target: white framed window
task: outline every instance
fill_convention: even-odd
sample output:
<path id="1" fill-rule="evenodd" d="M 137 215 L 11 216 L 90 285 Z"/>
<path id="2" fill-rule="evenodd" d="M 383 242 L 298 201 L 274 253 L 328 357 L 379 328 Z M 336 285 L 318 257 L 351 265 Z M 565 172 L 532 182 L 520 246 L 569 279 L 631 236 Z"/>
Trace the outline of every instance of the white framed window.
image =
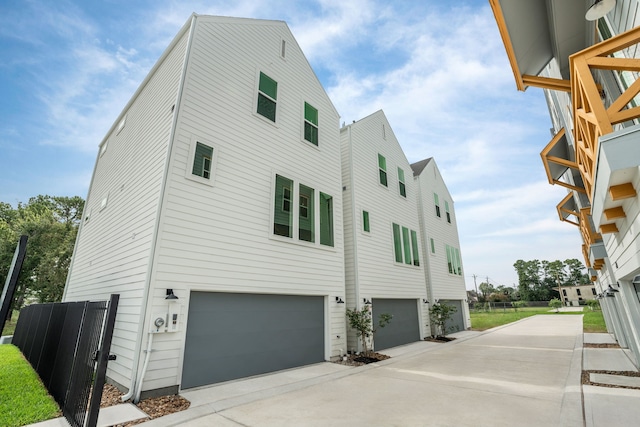
<path id="1" fill-rule="evenodd" d="M 417 236 L 417 232 L 408 228 L 392 222 L 393 241 L 395 261 L 397 263 L 402 263 L 409 265 L 420 266 L 418 246 L 419 244 Z"/>
<path id="2" fill-rule="evenodd" d="M 200 138 L 193 136 L 190 143 L 188 162 L 185 175 L 188 179 L 212 186 L 214 185 L 214 181 L 218 148 L 212 143 Z"/>
<path id="3" fill-rule="evenodd" d="M 441 217 L 440 204 L 438 194 L 434 193 L 434 200 L 435 212 L 436 216 L 440 218 Z"/>
<path id="4" fill-rule="evenodd" d="M 334 216 L 333 197 L 330 195 L 283 175 L 277 174 L 275 176 L 272 196 L 273 204 L 271 237 L 279 239 L 284 239 L 293 243 L 302 242 L 320 247 L 334 247 Z M 292 203 L 292 200 L 298 200 L 298 203 Z"/>
<path id="5" fill-rule="evenodd" d="M 316 148 L 319 144 L 318 119 L 318 110 L 310 104 L 304 101 L 304 140 L 316 146 Z"/>
<path id="6" fill-rule="evenodd" d="M 277 106 L 278 86 L 278 82 L 264 72 L 260 71 L 258 76 L 257 99 L 255 112 L 260 116 L 265 118 L 273 123 L 277 123 Z"/>

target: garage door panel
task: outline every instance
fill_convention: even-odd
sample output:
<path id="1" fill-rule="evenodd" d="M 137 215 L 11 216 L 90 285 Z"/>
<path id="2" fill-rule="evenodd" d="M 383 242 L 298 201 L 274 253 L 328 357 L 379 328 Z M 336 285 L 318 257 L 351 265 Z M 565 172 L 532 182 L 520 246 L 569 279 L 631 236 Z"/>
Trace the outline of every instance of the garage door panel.
<path id="1" fill-rule="evenodd" d="M 417 302 L 415 299 L 372 299 L 374 327 L 378 330 L 374 333 L 374 345 L 376 350 L 380 350 L 397 346 L 421 340 L 420 335 Z M 392 314 L 392 321 L 383 328 L 377 327 L 380 314 Z"/>
<path id="2" fill-rule="evenodd" d="M 185 347 L 182 382 L 183 389 L 320 362 L 324 360 L 324 298 L 320 296 L 306 296 L 191 292 Z"/>

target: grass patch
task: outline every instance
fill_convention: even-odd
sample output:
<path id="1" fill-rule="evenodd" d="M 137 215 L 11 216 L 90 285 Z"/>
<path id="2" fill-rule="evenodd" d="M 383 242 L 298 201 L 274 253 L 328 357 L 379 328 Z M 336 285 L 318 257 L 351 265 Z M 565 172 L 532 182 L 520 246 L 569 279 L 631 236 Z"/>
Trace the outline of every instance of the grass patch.
<path id="1" fill-rule="evenodd" d="M 495 309 L 490 312 L 470 312 L 472 330 L 482 331 L 514 322 L 518 320 L 538 314 L 553 315 L 583 315 L 583 332 L 590 333 L 594 333 L 607 332 L 602 313 L 600 310 L 593 311 L 586 309 L 582 312 L 559 312 L 561 313 L 550 312 L 550 307 L 527 307 L 519 309 L 516 313 L 513 308 L 503 309 Z"/>
<path id="2" fill-rule="evenodd" d="M 29 363 L 23 356 L 16 346 L 8 344 L 0 345 L 0 425 L 8 427 L 21 426 L 54 418 L 60 415 L 59 407 L 50 395 Z"/>
<path id="3" fill-rule="evenodd" d="M 14 333 L 18 318 L 19 314 L 19 311 L 13 311 L 12 318 L 10 321 L 5 322 L 5 325 L 3 329 L 0 334 L 0 336 L 4 336 L 13 335 Z"/>

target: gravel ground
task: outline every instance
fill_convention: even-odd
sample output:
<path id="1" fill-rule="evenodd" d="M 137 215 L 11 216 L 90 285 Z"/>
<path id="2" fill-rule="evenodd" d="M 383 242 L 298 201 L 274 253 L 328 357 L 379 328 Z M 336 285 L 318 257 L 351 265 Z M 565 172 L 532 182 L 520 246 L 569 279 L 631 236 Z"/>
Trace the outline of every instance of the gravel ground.
<path id="1" fill-rule="evenodd" d="M 146 421 L 164 416 L 169 414 L 186 410 L 190 405 L 189 401 L 177 395 L 171 395 L 141 400 L 136 406 L 141 410 L 147 414 L 149 418 L 139 420 L 124 424 L 117 425 L 116 427 L 125 427 L 140 424 Z M 124 394 L 115 387 L 107 383 L 104 387 L 101 402 L 101 407 L 107 407 L 122 403 L 120 397 Z"/>

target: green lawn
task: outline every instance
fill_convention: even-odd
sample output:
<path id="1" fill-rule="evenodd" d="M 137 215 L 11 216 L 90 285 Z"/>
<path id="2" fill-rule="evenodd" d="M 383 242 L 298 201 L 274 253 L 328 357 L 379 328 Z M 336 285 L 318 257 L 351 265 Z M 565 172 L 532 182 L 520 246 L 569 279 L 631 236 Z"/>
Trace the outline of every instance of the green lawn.
<path id="1" fill-rule="evenodd" d="M 23 356 L 16 346 L 8 344 L 0 345 L 0 425 L 8 427 L 21 426 L 54 418 L 61 414 L 57 404 L 49 394 L 30 364 Z"/>
<path id="2" fill-rule="evenodd" d="M 4 328 L 0 334 L 0 336 L 13 335 L 16 325 L 18 319 L 19 313 L 18 311 L 13 311 L 13 313 L 11 321 L 7 321 L 5 324 Z"/>
<path id="3" fill-rule="evenodd" d="M 550 315 L 583 315 L 583 331 L 588 333 L 607 332 L 602 313 L 600 310 L 592 311 L 585 307 L 583 312 L 559 312 L 561 313 L 550 312 L 550 307 L 525 307 L 520 309 L 516 312 L 512 309 L 496 309 L 490 312 L 480 312 L 470 311 L 472 330 L 481 331 L 513 322 L 528 317 L 539 314 Z"/>

